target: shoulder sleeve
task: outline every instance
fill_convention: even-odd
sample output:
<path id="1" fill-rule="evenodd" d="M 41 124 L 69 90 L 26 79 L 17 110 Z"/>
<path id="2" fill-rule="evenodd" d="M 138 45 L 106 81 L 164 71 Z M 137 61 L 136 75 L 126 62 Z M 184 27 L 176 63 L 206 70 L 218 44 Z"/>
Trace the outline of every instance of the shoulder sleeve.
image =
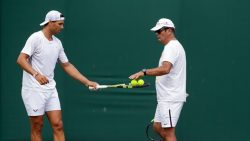
<path id="1" fill-rule="evenodd" d="M 177 47 L 173 44 L 170 44 L 166 46 L 165 47 L 162 54 L 162 63 L 163 61 L 167 61 L 169 62 L 173 65 L 174 65 L 178 57 L 178 52 L 179 52 Z"/>
<path id="2" fill-rule="evenodd" d="M 65 52 L 64 53 L 64 49 L 60 40 L 58 39 L 59 44 L 60 48 L 58 60 L 60 63 L 65 63 L 69 61 Z"/>
<path id="3" fill-rule="evenodd" d="M 21 52 L 22 53 L 24 53 L 30 56 L 32 56 L 32 55 L 35 51 L 36 47 L 39 43 L 40 41 L 36 34 L 35 33 L 31 35 L 27 40 L 24 47 L 23 48 Z"/>

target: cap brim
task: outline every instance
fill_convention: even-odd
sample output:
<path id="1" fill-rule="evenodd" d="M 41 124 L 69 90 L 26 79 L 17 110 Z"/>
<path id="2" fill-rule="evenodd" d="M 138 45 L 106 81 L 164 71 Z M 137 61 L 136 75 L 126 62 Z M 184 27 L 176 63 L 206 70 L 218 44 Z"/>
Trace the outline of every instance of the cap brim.
<path id="1" fill-rule="evenodd" d="M 162 28 L 164 26 L 156 26 L 150 29 L 152 31 L 156 31 Z"/>
<path id="2" fill-rule="evenodd" d="M 40 26 L 43 26 L 49 22 L 47 21 L 45 21 L 41 23 Z"/>

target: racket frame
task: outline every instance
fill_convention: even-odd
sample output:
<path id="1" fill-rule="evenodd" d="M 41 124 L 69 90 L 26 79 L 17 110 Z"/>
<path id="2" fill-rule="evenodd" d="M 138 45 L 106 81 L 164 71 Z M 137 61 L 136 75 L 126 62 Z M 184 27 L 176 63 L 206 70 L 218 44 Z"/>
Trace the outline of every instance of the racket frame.
<path id="1" fill-rule="evenodd" d="M 96 85 L 98 86 L 95 88 L 99 89 L 112 88 L 141 88 L 150 86 L 150 84 L 149 83 L 145 83 L 141 86 L 136 86 L 128 85 L 124 83 L 122 84 L 108 85 Z M 94 90 L 94 87 L 89 87 L 90 90 Z"/>

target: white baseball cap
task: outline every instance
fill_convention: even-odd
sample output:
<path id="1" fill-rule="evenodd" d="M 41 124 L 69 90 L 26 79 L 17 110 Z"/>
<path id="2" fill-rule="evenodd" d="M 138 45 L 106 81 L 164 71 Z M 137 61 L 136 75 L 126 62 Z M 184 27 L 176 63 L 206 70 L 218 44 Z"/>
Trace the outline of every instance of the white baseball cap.
<path id="1" fill-rule="evenodd" d="M 59 11 L 53 10 L 51 11 L 50 11 L 46 14 L 45 21 L 40 24 L 40 26 L 44 26 L 46 24 L 51 21 L 57 21 L 64 20 L 65 19 L 63 15 L 63 13 L 62 15 Z"/>
<path id="2" fill-rule="evenodd" d="M 159 19 L 160 20 L 156 23 L 155 27 L 151 28 L 151 31 L 156 31 L 162 28 L 162 27 L 166 27 L 175 28 L 174 24 L 173 23 L 170 19 L 163 18 Z"/>

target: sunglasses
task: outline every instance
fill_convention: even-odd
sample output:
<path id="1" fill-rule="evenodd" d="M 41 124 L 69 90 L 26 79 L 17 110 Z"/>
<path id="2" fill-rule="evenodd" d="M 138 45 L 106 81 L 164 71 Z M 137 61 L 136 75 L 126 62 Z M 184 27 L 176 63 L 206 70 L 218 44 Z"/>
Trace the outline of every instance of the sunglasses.
<path id="1" fill-rule="evenodd" d="M 160 34 L 163 30 L 167 30 L 169 28 L 166 27 L 164 27 L 156 31 L 155 32 L 155 33 Z"/>

